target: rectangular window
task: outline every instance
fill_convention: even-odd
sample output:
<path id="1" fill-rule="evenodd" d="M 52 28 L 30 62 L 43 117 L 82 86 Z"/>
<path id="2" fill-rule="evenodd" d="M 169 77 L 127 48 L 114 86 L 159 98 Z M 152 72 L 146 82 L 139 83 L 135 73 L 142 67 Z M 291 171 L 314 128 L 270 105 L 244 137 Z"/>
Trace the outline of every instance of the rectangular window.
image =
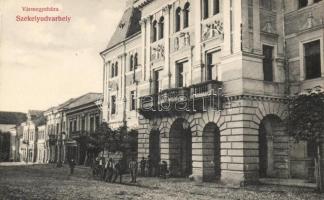
<path id="1" fill-rule="evenodd" d="M 90 133 L 93 133 L 94 131 L 94 118 L 92 115 L 90 118 Z"/>
<path id="2" fill-rule="evenodd" d="M 69 133 L 71 134 L 73 130 L 73 123 L 74 122 L 70 121 L 69 126 Z"/>
<path id="3" fill-rule="evenodd" d="M 154 93 L 157 94 L 160 92 L 160 71 L 154 71 Z"/>
<path id="4" fill-rule="evenodd" d="M 81 122 L 81 130 L 84 131 L 85 131 L 85 117 L 82 117 Z"/>
<path id="5" fill-rule="evenodd" d="M 321 67 L 320 48 L 320 40 L 319 40 L 304 44 L 304 58 L 306 74 L 306 79 L 311 79 L 321 77 Z"/>
<path id="6" fill-rule="evenodd" d="M 111 96 L 111 114 L 116 114 L 116 96 Z"/>
<path id="7" fill-rule="evenodd" d="M 97 116 L 96 114 L 95 119 L 96 128 L 99 127 L 100 123 L 100 118 L 98 114 Z"/>
<path id="8" fill-rule="evenodd" d="M 215 15 L 219 13 L 220 11 L 220 4 L 219 0 L 214 0 L 213 4 L 214 2 L 213 9 L 213 14 Z"/>
<path id="9" fill-rule="evenodd" d="M 135 91 L 131 91 L 130 96 L 130 110 L 132 111 L 136 109 L 136 102 Z"/>
<path id="10" fill-rule="evenodd" d="M 176 86 L 179 87 L 184 87 L 185 85 L 184 69 L 187 66 L 185 65 L 189 62 L 185 61 L 187 62 L 177 63 L 176 74 Z"/>
<path id="11" fill-rule="evenodd" d="M 219 55 L 220 51 L 214 51 L 216 52 L 207 53 L 206 60 L 206 80 L 218 80 L 218 71 L 217 64 L 220 62 L 219 57 L 220 57 Z"/>
<path id="12" fill-rule="evenodd" d="M 263 65 L 264 81 L 273 81 L 273 47 L 265 45 L 263 45 L 263 57 L 264 55 L 263 61 Z"/>
<path id="13" fill-rule="evenodd" d="M 307 6 L 308 2 L 308 0 L 299 0 L 299 3 L 298 7 L 299 9 Z"/>
<path id="14" fill-rule="evenodd" d="M 56 127 L 56 133 L 58 136 L 59 130 L 59 124 L 57 122 Z"/>
<path id="15" fill-rule="evenodd" d="M 77 130 L 77 122 L 78 121 L 74 120 L 74 124 L 73 129 L 74 127 L 74 132 L 78 131 Z"/>
<path id="16" fill-rule="evenodd" d="M 202 9 L 203 7 L 203 13 L 202 11 L 203 15 L 203 19 L 207 19 L 209 16 L 209 0 L 203 0 L 203 4 Z"/>

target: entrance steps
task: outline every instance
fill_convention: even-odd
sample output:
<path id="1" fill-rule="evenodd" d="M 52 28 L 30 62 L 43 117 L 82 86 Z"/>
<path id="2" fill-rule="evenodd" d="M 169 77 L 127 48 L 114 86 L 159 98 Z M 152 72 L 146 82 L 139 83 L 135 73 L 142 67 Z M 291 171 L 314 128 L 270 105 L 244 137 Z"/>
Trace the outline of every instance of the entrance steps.
<path id="1" fill-rule="evenodd" d="M 260 183 L 270 185 L 281 185 L 286 186 L 301 187 L 312 188 L 316 188 L 316 184 L 315 183 L 311 183 L 307 180 L 299 179 L 288 179 L 270 178 L 260 178 L 259 181 Z"/>

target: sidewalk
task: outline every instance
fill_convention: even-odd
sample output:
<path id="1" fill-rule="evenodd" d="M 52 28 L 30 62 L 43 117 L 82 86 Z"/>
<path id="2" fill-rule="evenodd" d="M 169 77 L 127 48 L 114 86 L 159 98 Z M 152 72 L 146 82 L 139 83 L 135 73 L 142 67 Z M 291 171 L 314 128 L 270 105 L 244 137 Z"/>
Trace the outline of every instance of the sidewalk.
<path id="1" fill-rule="evenodd" d="M 29 163 L 23 162 L 0 162 L 0 166 L 17 166 L 32 165 L 40 165 L 45 163 L 37 163 L 27 162 Z"/>

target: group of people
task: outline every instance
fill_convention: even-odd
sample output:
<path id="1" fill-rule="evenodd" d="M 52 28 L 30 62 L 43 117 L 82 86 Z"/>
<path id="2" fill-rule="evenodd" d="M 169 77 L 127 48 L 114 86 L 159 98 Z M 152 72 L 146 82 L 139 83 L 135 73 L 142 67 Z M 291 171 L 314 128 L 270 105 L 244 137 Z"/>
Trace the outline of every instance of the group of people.
<path id="1" fill-rule="evenodd" d="M 167 163 L 166 161 L 160 161 L 160 162 L 151 158 L 149 155 L 146 160 L 143 156 L 140 162 L 140 172 L 141 176 L 148 177 L 155 177 L 160 176 L 158 177 L 166 178 L 169 176 L 169 172 L 168 168 Z"/>
<path id="2" fill-rule="evenodd" d="M 122 181 L 122 176 L 125 170 L 125 165 L 123 159 L 115 160 L 114 160 L 111 158 L 107 159 L 109 160 L 107 162 L 104 157 L 98 157 L 95 159 L 95 163 L 93 164 L 92 169 L 93 176 L 95 176 L 99 178 L 104 181 L 109 182 L 116 182 L 116 181 L 119 176 L 119 180 L 121 184 Z"/>
<path id="3" fill-rule="evenodd" d="M 100 180 L 108 182 L 115 183 L 119 176 L 119 182 L 122 183 L 122 177 L 124 173 L 128 170 L 131 176 L 131 183 L 136 183 L 137 176 L 139 171 L 141 176 L 146 177 L 156 177 L 158 176 L 162 178 L 166 178 L 169 176 L 169 172 L 166 161 L 157 162 L 152 159 L 149 155 L 146 160 L 143 156 L 139 164 L 135 158 L 131 158 L 133 159 L 127 164 L 125 159 L 116 159 L 108 158 L 106 162 L 106 157 L 97 157 L 94 162 L 92 168 L 92 173 L 94 177 L 98 177 Z M 72 171 L 70 172 L 73 173 L 73 167 L 70 166 Z M 138 171 L 138 165 L 141 168 Z"/>

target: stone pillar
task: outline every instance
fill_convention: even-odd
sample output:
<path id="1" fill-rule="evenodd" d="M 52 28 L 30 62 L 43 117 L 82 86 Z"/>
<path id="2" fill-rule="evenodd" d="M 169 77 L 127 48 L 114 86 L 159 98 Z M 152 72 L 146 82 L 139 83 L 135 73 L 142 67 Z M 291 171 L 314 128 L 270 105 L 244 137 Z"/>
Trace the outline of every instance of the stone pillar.
<path id="1" fill-rule="evenodd" d="M 142 70 L 142 80 L 145 81 L 146 81 L 146 68 L 147 70 L 146 61 L 146 44 L 147 28 L 147 20 L 148 19 L 144 18 L 140 20 L 141 30 L 141 40 L 142 52 L 141 56 Z"/>
<path id="2" fill-rule="evenodd" d="M 193 170 L 193 175 L 196 181 L 201 181 L 203 180 L 203 147 L 202 136 L 202 132 L 201 132 L 196 131 L 192 133 L 193 137 L 192 138 L 192 152 Z"/>
<path id="3" fill-rule="evenodd" d="M 201 49 L 202 51 L 201 44 L 202 33 L 201 26 L 201 15 L 202 17 L 201 10 L 201 1 L 197 0 L 195 0 L 193 3 L 192 10 L 194 14 L 193 15 L 190 13 L 191 16 L 195 16 L 190 18 L 194 20 L 195 39 L 193 40 L 195 41 L 194 47 L 192 66 L 193 66 L 192 71 L 193 74 L 195 74 L 192 81 L 194 85 L 194 83 L 198 83 L 202 81 L 201 73 L 202 63 L 202 54 Z"/>
<path id="4" fill-rule="evenodd" d="M 146 71 L 145 77 L 147 78 L 144 80 L 147 80 L 151 78 L 150 73 L 151 75 L 151 35 L 152 21 L 151 16 L 150 16 L 145 19 L 147 20 L 146 27 L 146 47 L 145 45 L 146 53 L 146 68 L 145 73 Z"/>
<path id="5" fill-rule="evenodd" d="M 164 41 L 165 50 L 164 51 L 165 62 L 163 70 L 164 73 L 162 77 L 163 77 L 164 81 L 162 81 L 162 88 L 170 88 L 170 83 L 169 76 L 171 64 L 170 63 L 170 56 L 167 55 L 170 55 L 170 27 L 172 23 L 171 16 L 170 18 L 170 13 L 171 5 L 168 5 L 163 8 L 164 17 L 165 21 L 164 27 L 165 27 Z"/>
<path id="6" fill-rule="evenodd" d="M 261 42 L 260 25 L 260 1 L 258 0 L 252 0 L 253 4 L 253 52 L 256 53 L 261 54 Z"/>
<path id="7" fill-rule="evenodd" d="M 231 183 L 237 185 L 241 185 L 247 182 L 253 182 L 258 180 L 259 147 L 258 140 L 258 125 L 253 120 L 255 113 L 255 107 L 253 107 L 252 102 L 248 100 L 239 100 L 241 101 L 231 102 L 231 106 L 227 106 L 224 111 L 224 115 L 219 119 L 227 124 L 220 127 L 221 143 L 221 180 L 226 183 Z"/>

